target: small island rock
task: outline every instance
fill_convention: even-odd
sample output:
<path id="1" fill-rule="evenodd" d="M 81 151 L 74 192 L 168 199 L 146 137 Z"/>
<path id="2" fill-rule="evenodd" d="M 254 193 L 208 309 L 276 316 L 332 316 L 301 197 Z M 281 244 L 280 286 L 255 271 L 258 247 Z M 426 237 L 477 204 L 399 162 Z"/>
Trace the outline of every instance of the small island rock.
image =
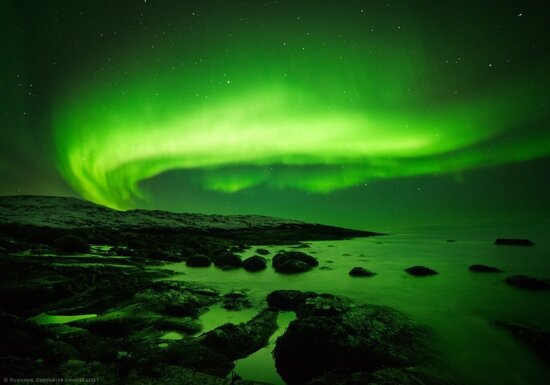
<path id="1" fill-rule="evenodd" d="M 348 274 L 351 276 L 356 277 L 371 277 L 375 275 L 376 275 L 376 273 L 362 267 L 355 267 L 351 269 Z"/>
<path id="2" fill-rule="evenodd" d="M 481 264 L 475 264 L 468 267 L 469 271 L 476 272 L 490 273 L 491 272 L 502 272 L 502 270 L 498 268 Z"/>
<path id="3" fill-rule="evenodd" d="M 424 266 L 413 266 L 406 269 L 404 270 L 411 275 L 416 276 L 427 276 L 432 275 L 439 274 L 438 272 L 434 270 Z"/>
<path id="4" fill-rule="evenodd" d="M 495 242 L 496 245 L 503 245 L 524 246 L 533 246 L 534 244 L 535 243 L 527 239 L 517 239 L 497 238 Z"/>
<path id="5" fill-rule="evenodd" d="M 319 265 L 319 262 L 313 257 L 305 253 L 297 251 L 284 251 L 278 253 L 273 257 L 272 264 L 276 271 L 280 273 L 287 274 L 291 274 L 303 272 L 310 270 L 311 268 Z"/>
<path id="6" fill-rule="evenodd" d="M 534 290 L 545 290 L 550 289 L 550 284 L 546 281 L 537 278 L 531 277 L 524 275 L 515 275 L 513 276 L 509 276 L 504 280 L 508 284 L 520 288 Z"/>
<path id="7" fill-rule="evenodd" d="M 266 259 L 258 255 L 255 255 L 244 260 L 243 262 L 243 266 L 245 270 L 253 272 L 260 271 L 266 269 L 267 265 L 266 263 Z"/>

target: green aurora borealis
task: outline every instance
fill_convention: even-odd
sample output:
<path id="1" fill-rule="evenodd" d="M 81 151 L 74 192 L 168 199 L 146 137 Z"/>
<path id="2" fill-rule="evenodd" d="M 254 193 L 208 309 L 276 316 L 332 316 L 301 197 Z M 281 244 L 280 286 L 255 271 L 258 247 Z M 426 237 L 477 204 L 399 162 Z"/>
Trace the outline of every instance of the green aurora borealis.
<path id="1" fill-rule="evenodd" d="M 84 6 L 44 2 L 45 16 L 59 23 L 44 41 L 48 55 L 68 51 L 57 60 L 54 80 L 47 84 L 48 112 L 41 110 L 50 163 L 81 197 L 115 208 L 154 207 L 171 208 L 157 193 L 164 175 L 179 171 L 186 183 L 176 189 L 197 192 L 179 207 L 189 211 L 209 211 L 200 198 L 212 193 L 219 199 L 246 201 L 252 196 L 276 197 L 280 202 L 241 208 L 240 212 L 256 212 L 331 222 L 330 216 L 301 214 L 299 201 L 331 199 L 343 191 L 353 191 L 353 199 L 342 202 L 351 213 L 366 204 L 357 191 L 368 184 L 401 183 L 420 178 L 452 178 L 457 184 L 468 172 L 520 162 L 546 158 L 550 153 L 548 98 L 548 56 L 540 30 L 545 14 L 529 3 L 509 4 L 495 8 L 470 2 L 452 6 L 429 2 L 322 1 L 318 2 L 164 2 L 151 0 L 144 2 L 115 1 Z M 26 33 L 39 10 L 13 5 L 12 12 L 25 20 Z M 286 196 L 291 196 L 297 210 L 277 213 Z M 12 57 L 24 60 L 24 49 L 14 48 Z M 47 71 L 39 67 L 38 76 L 47 76 Z M 392 200 L 384 192 L 377 199 Z M 11 76 L 24 71 L 13 68 Z"/>

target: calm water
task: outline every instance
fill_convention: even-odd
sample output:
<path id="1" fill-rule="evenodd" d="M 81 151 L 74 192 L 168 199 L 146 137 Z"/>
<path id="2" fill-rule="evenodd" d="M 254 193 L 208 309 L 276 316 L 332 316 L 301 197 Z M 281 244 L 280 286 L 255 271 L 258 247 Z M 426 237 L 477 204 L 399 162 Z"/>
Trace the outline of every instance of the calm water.
<path id="1" fill-rule="evenodd" d="M 434 343 L 440 352 L 441 363 L 465 383 L 475 385 L 487 384 L 520 385 L 550 383 L 550 370 L 520 343 L 491 323 L 495 320 L 524 323 L 548 330 L 550 326 L 550 293 L 530 292 L 511 287 L 501 281 L 509 274 L 524 274 L 550 279 L 550 239 L 547 229 L 538 227 L 509 233 L 505 229 L 451 230 L 437 230 L 343 241 L 312 242 L 310 248 L 302 250 L 319 258 L 320 266 L 329 266 L 332 270 L 317 269 L 304 274 L 288 276 L 277 274 L 270 268 L 262 272 L 250 273 L 243 270 L 223 271 L 214 267 L 206 268 L 189 268 L 181 263 L 165 266 L 182 273 L 176 279 L 202 282 L 226 292 L 233 290 L 246 290 L 257 308 L 232 314 L 218 307 L 205 314 L 202 318 L 206 330 L 228 321 L 241 322 L 250 319 L 263 304 L 268 293 L 276 289 L 293 289 L 332 293 L 347 296 L 359 304 L 366 303 L 390 306 L 435 329 L 436 335 Z M 244 378 L 282 384 L 275 370 L 270 354 L 275 336 L 269 346 L 246 359 L 238 361 L 236 371 Z M 526 237 L 537 243 L 534 247 L 495 246 L 493 242 L 496 237 Z M 424 265 L 439 271 L 440 275 L 429 277 L 411 277 L 402 270 L 413 265 Z M 504 273 L 489 274 L 473 273 L 466 269 L 475 262 L 503 268 Z M 351 278 L 347 272 L 354 266 L 362 266 L 379 273 L 373 278 Z M 279 317 L 280 335 L 291 319 L 288 314 Z M 273 253 L 284 248 L 280 246 L 267 247 Z M 255 253 L 254 248 L 242 254 L 244 258 Z M 457 242 L 446 242 L 453 238 Z"/>

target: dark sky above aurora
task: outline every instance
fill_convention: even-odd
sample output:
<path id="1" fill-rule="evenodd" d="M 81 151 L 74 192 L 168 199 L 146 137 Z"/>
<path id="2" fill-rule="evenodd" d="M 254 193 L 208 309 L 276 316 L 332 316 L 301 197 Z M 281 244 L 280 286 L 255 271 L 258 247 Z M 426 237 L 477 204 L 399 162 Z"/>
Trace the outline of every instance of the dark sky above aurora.
<path id="1" fill-rule="evenodd" d="M 0 5 L 3 44 L 1 65 L 0 194 L 74 195 L 118 209 L 139 207 L 210 213 L 256 213 L 373 230 L 388 230 L 417 225 L 536 219 L 550 216 L 548 169 L 550 165 L 550 64 L 548 23 L 550 13 L 544 2 L 516 1 L 497 2 L 461 1 L 170 1 L 166 0 L 50 1 L 1 1 Z"/>

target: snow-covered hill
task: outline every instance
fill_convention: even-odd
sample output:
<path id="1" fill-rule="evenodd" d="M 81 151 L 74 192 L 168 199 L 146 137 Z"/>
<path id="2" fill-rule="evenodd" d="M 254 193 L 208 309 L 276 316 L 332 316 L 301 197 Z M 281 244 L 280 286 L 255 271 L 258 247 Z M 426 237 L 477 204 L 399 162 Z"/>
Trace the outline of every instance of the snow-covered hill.
<path id="1" fill-rule="evenodd" d="M 16 223 L 26 225 L 45 226 L 57 228 L 82 228 L 109 227 L 114 229 L 131 228 L 182 228 L 207 229 L 244 229 L 254 227 L 276 227 L 287 224 L 299 226 L 305 223 L 299 221 L 256 215 L 212 215 L 181 213 L 153 210 L 140 210 L 118 211 L 86 201 L 75 198 L 67 197 L 35 196 L 2 196 L 0 200 L 0 224 Z"/>

